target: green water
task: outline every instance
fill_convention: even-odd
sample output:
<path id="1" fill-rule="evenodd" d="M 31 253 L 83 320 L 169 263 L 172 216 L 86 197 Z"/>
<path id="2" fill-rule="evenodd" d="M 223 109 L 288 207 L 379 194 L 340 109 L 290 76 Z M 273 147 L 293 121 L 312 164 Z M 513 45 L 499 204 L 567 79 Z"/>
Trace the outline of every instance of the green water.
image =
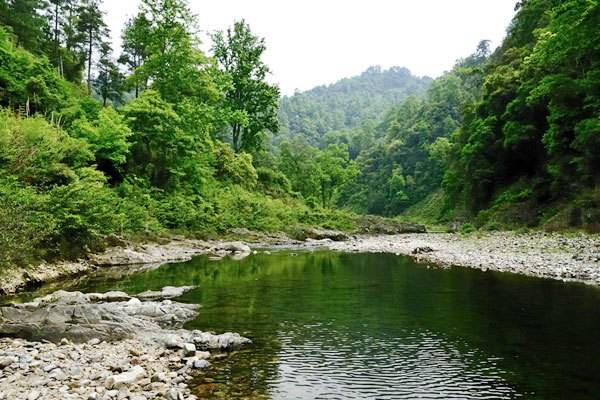
<path id="1" fill-rule="evenodd" d="M 213 367 L 194 382 L 197 393 L 207 398 L 339 399 L 345 398 L 406 399 L 412 398 L 439 399 L 600 399 L 600 290 L 583 285 L 460 268 L 438 269 L 416 264 L 409 258 L 383 254 L 348 254 L 321 251 L 312 253 L 261 253 L 239 261 L 230 260 L 212 261 L 205 257 L 118 277 L 105 273 L 61 285 L 86 291 L 122 290 L 133 293 L 165 286 L 200 285 L 178 300 L 202 304 L 200 315 L 186 327 L 218 332 L 235 331 L 252 338 L 254 347 L 213 363 Z"/>

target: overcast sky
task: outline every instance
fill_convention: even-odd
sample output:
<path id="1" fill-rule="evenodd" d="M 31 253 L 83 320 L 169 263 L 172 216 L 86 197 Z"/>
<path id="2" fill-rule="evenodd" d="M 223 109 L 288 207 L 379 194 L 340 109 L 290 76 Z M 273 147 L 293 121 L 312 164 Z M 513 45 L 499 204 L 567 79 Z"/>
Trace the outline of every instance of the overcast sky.
<path id="1" fill-rule="evenodd" d="M 373 65 L 408 67 L 415 75 L 436 77 L 452 67 L 455 60 L 471 53 L 481 39 L 491 40 L 494 47 L 499 44 L 514 13 L 515 0 L 218 0 L 210 1 L 190 0 L 191 9 L 198 17 L 200 28 L 205 32 L 225 29 L 235 21 L 244 17 L 255 33 L 266 38 L 268 48 L 263 60 L 271 67 L 273 75 L 270 80 L 279 84 L 284 94 L 292 94 L 295 89 L 306 90 L 318 85 L 332 83 L 344 77 L 356 75 Z M 120 46 L 120 32 L 126 19 L 136 12 L 139 0 L 104 0 L 107 21 L 116 44 Z M 211 47 L 208 38 L 204 37 L 204 46 L 207 51 Z"/>

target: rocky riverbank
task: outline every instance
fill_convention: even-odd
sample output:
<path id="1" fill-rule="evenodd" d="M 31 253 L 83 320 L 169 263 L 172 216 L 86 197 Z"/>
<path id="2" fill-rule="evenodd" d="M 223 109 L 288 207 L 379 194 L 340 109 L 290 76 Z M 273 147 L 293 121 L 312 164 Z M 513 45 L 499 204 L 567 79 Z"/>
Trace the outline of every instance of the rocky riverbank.
<path id="1" fill-rule="evenodd" d="M 0 339 L 0 400 L 78 399 L 91 400 L 107 400 L 118 399 L 141 400 L 148 399 L 195 400 L 186 383 L 195 371 L 210 367 L 210 359 L 222 357 L 226 351 L 249 344 L 249 340 L 233 333 L 217 335 L 206 332 L 183 330 L 181 326 L 196 315 L 198 306 L 170 301 L 193 287 L 174 288 L 168 287 L 160 291 L 142 293 L 134 297 L 122 292 L 89 293 L 58 291 L 28 303 L 0 306 L 0 335 L 14 337 Z"/>
<path id="2" fill-rule="evenodd" d="M 382 252 L 409 255 L 420 261 L 443 266 L 462 266 L 485 270 L 492 270 L 567 281 L 579 281 L 600 286 L 600 236 L 580 234 L 568 236 L 556 233 L 547 233 L 543 232 L 520 234 L 508 232 L 496 232 L 473 235 L 447 234 L 409 234 L 386 236 L 355 236 L 346 241 L 336 242 L 320 242 L 316 244 L 333 250 L 359 252 Z"/>
<path id="3" fill-rule="evenodd" d="M 17 268 L 3 268 L 0 278 L 0 295 L 7 295 L 37 287 L 44 283 L 58 280 L 67 277 L 84 274 L 101 267 L 109 266 L 151 264 L 158 265 L 170 262 L 181 262 L 186 261 L 197 255 L 210 254 L 220 258 L 226 255 L 240 258 L 249 255 L 251 250 L 247 244 L 237 241 L 209 241 L 185 239 L 171 239 L 158 243 L 124 243 L 119 246 L 110 247 L 105 252 L 90 255 L 86 258 L 75 261 L 70 261 L 40 264 L 23 269 Z"/>

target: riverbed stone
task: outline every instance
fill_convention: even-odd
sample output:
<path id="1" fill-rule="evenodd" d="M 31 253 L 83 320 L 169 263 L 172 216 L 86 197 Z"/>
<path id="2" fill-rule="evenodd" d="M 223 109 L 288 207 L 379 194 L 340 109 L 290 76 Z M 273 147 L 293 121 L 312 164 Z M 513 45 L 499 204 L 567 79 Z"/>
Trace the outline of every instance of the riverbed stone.
<path id="1" fill-rule="evenodd" d="M 330 242 L 318 246 L 340 251 L 353 251 L 410 255 L 418 261 L 445 268 L 457 265 L 479 269 L 509 272 L 564 281 L 579 281 L 600 286 L 600 265 L 598 261 L 600 252 L 600 241 L 597 236 L 580 234 L 571 236 L 566 236 L 559 233 L 539 232 L 520 234 L 509 232 L 479 232 L 475 235 L 465 235 L 449 233 L 433 233 L 393 235 L 385 236 L 361 235 L 344 242 Z M 412 253 L 415 248 L 428 247 L 436 251 Z M 315 244 L 307 243 L 302 247 L 307 248 L 315 247 Z M 577 258 L 573 260 L 573 254 L 577 254 Z"/>
<path id="2" fill-rule="evenodd" d="M 206 351 L 196 351 L 195 356 L 198 359 L 207 359 L 211 358 L 211 353 Z"/>
<path id="3" fill-rule="evenodd" d="M 418 246 L 420 247 L 415 247 L 411 252 L 412 255 L 421 254 L 430 253 L 434 251 L 434 249 L 429 246 Z"/>
<path id="4" fill-rule="evenodd" d="M 166 286 L 168 287 L 163 287 L 161 291 L 147 291 L 140 293 L 135 296 L 139 299 L 144 300 L 159 300 L 171 299 L 182 295 L 187 292 L 196 288 L 196 286 L 188 286 L 176 287 Z"/>
<path id="5" fill-rule="evenodd" d="M 153 302 L 141 302 L 133 304 L 128 301 L 111 301 L 116 298 L 122 298 L 122 292 L 109 292 L 108 301 L 91 303 L 88 297 L 80 292 L 75 296 L 68 295 L 64 292 L 52 295 L 53 302 L 41 301 L 0 307 L 0 334 L 21 337 L 36 340 L 60 341 L 62 345 L 68 344 L 70 339 L 76 342 L 83 342 L 95 339 L 112 340 L 152 332 L 160 332 L 161 327 L 179 327 L 196 314 L 198 305 L 176 303 L 164 304 Z"/>
<path id="6" fill-rule="evenodd" d="M 245 243 L 236 241 L 237 242 L 232 242 L 221 244 L 220 249 L 230 252 L 237 253 L 251 253 L 251 248 L 246 244 Z"/>
<path id="7" fill-rule="evenodd" d="M 226 350 L 250 344 L 250 340 L 235 333 L 228 332 L 220 335 L 215 335 L 207 332 L 193 331 L 192 336 L 194 342 L 197 348 L 204 350 Z"/>
<path id="8" fill-rule="evenodd" d="M 184 356 L 188 356 L 193 355 L 196 353 L 196 348 L 195 344 L 191 343 L 184 343 L 183 346 L 183 350 Z"/>
<path id="9" fill-rule="evenodd" d="M 301 231 L 299 235 L 299 239 L 302 240 L 310 239 L 315 240 L 323 240 L 327 239 L 335 241 L 343 241 L 348 239 L 349 237 L 346 233 L 339 231 L 326 229 L 314 228 L 308 228 Z"/>
<path id="10" fill-rule="evenodd" d="M 127 385 L 132 384 L 138 381 L 143 378 L 147 374 L 143 367 L 139 366 L 135 366 L 128 371 L 117 375 L 113 375 L 108 377 L 105 382 L 105 386 L 110 389 L 123 385 Z"/>
<path id="11" fill-rule="evenodd" d="M 137 399 L 164 398 L 174 390 L 177 398 L 192 398 L 186 383 L 195 369 L 182 358 L 182 353 L 189 355 L 194 361 L 199 360 L 203 352 L 198 350 L 197 341 L 204 346 L 220 348 L 248 344 L 250 340 L 231 333 L 222 335 L 181 329 L 182 325 L 197 314 L 198 306 L 178 303 L 170 300 L 156 301 L 131 301 L 134 297 L 120 301 L 108 301 L 118 297 L 123 298 L 122 294 L 115 295 L 70 293 L 64 291 L 38 298 L 28 303 L 0 306 L 0 333 L 27 338 L 0 338 L 0 392 L 6 399 L 29 400 L 27 396 L 35 389 L 41 393 L 38 399 Z M 168 296 L 190 289 L 168 288 L 160 291 Z M 31 341 L 33 336 L 44 342 Z M 23 392 L 24 387 L 32 389 Z"/>
<path id="12" fill-rule="evenodd" d="M 5 357 L 0 357 L 0 368 L 4 369 L 19 361 L 19 358 L 15 356 L 7 356 Z"/>
<path id="13" fill-rule="evenodd" d="M 202 369 L 206 368 L 210 366 L 210 362 L 204 359 L 195 359 L 193 363 L 193 367 L 197 369 Z"/>

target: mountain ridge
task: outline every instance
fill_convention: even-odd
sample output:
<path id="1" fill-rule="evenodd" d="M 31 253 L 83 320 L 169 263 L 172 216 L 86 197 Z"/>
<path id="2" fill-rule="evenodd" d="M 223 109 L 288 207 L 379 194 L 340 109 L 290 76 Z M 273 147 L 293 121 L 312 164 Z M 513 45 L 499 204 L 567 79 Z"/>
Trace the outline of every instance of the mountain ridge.
<path id="1" fill-rule="evenodd" d="M 368 68 L 359 75 L 343 78 L 331 84 L 321 85 L 305 91 L 297 92 L 293 95 L 283 97 L 280 102 L 279 118 L 280 126 L 280 137 L 303 135 L 314 145 L 320 145 L 322 137 L 327 133 L 333 131 L 354 129 L 366 123 L 375 122 L 381 118 L 386 111 L 411 96 L 422 95 L 433 79 L 426 76 L 422 77 L 414 76 L 408 68 L 396 66 L 385 69 L 379 66 L 373 66 Z"/>

